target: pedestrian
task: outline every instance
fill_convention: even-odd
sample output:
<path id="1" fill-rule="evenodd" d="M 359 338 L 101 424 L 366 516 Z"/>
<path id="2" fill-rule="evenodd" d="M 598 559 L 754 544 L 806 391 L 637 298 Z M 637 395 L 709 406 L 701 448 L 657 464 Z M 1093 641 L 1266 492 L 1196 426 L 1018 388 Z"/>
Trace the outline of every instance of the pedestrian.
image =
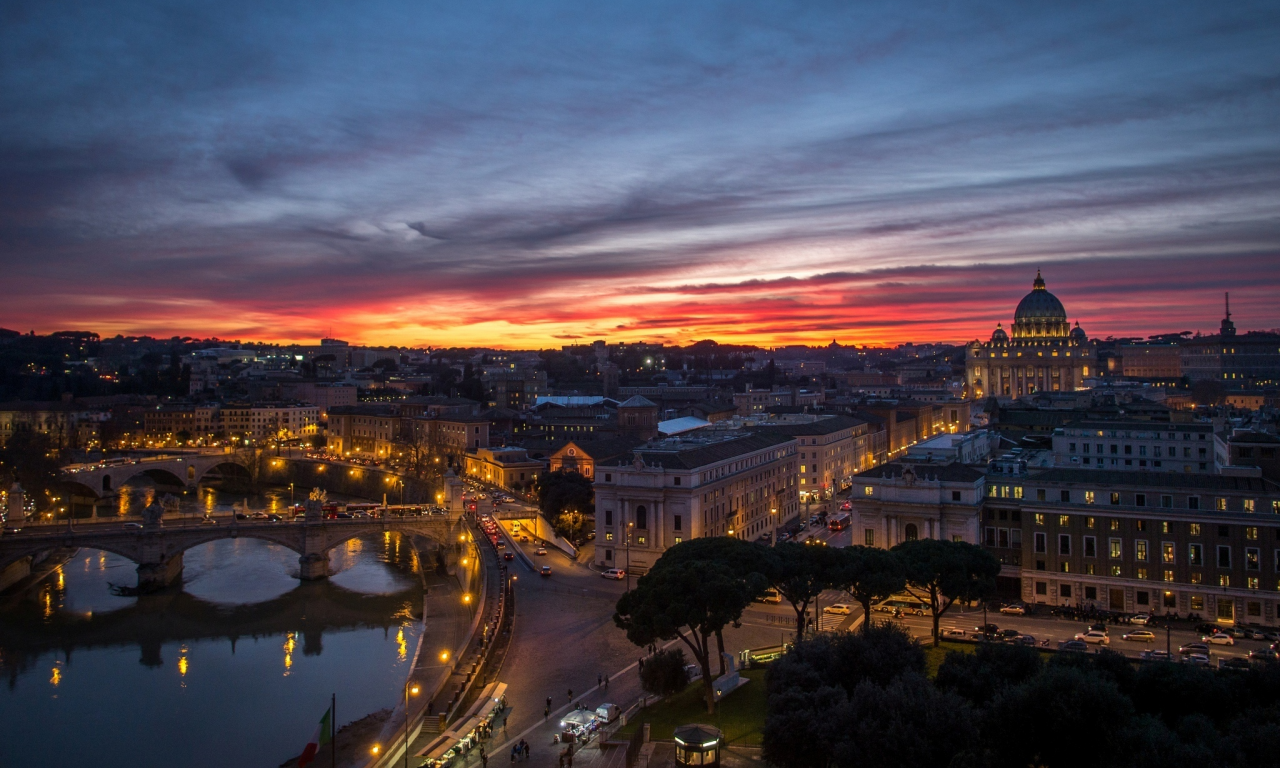
<path id="1" fill-rule="evenodd" d="M 486 753 L 482 747 L 480 753 L 481 760 L 482 764 L 482 768 L 487 768 L 488 757 Z"/>
<path id="2" fill-rule="evenodd" d="M 548 705 L 544 710 L 544 721 L 546 721 L 549 717 L 550 708 Z"/>
<path id="3" fill-rule="evenodd" d="M 603 675 L 600 673 L 598 673 L 597 678 L 597 687 L 601 687 L 603 684 Z"/>
<path id="4" fill-rule="evenodd" d="M 568 689 L 568 698 L 572 703 L 573 698 L 573 694 L 572 689 Z"/>
<path id="5" fill-rule="evenodd" d="M 639 658 L 641 659 L 638 659 L 638 664 L 639 670 L 642 674 L 643 668 L 644 662 L 643 658 Z"/>
<path id="6" fill-rule="evenodd" d="M 559 768 L 565 768 L 565 753 L 562 751 L 559 756 Z"/>
<path id="7" fill-rule="evenodd" d="M 609 676 L 605 673 L 603 680 L 604 686 L 606 690 L 608 689 L 609 681 Z"/>
<path id="8" fill-rule="evenodd" d="M 529 752 L 530 748 L 528 742 L 521 738 L 520 745 L 524 760 L 527 760 L 529 756 Z"/>
<path id="9" fill-rule="evenodd" d="M 427 707 L 427 712 L 428 716 L 434 715 L 433 714 L 434 701 L 429 701 Z"/>
<path id="10" fill-rule="evenodd" d="M 548 696 L 546 700 L 546 705 L 549 709 L 552 703 L 552 697 Z"/>
<path id="11" fill-rule="evenodd" d="M 514 745 L 511 750 L 510 760 L 512 765 L 514 765 L 517 759 L 518 755 L 518 748 Z"/>

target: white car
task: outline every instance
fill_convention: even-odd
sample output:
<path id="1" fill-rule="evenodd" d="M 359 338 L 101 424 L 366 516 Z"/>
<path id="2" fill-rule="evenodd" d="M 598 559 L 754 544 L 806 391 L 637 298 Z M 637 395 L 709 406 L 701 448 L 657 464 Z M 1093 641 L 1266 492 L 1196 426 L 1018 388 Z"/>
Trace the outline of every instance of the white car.
<path id="1" fill-rule="evenodd" d="M 1126 641 L 1137 642 L 1155 642 L 1156 638 L 1155 634 L 1149 630 L 1142 629 L 1123 634 L 1122 639 Z"/>
<path id="2" fill-rule="evenodd" d="M 545 547 L 539 547 L 535 552 L 536 555 L 543 556 L 547 555 L 547 551 Z"/>
<path id="3" fill-rule="evenodd" d="M 999 613 L 1007 615 L 1023 615 L 1026 613 L 1026 609 L 1024 605 L 1019 603 L 1012 604 L 1001 607 Z"/>
<path id="4" fill-rule="evenodd" d="M 1109 645 L 1110 639 L 1105 633 L 1095 630 L 1076 634 L 1074 639 L 1088 643 L 1104 645 Z"/>
<path id="5" fill-rule="evenodd" d="M 1231 635 L 1221 632 L 1202 637 L 1202 641 L 1210 644 L 1223 645 L 1234 645 L 1234 639 Z"/>
<path id="6" fill-rule="evenodd" d="M 625 570 L 613 568 L 615 569 L 608 569 L 601 574 L 604 578 L 616 580 L 621 580 L 625 578 L 626 574 Z"/>
<path id="7" fill-rule="evenodd" d="M 1132 617 L 1129 621 L 1133 624 L 1144 626 L 1150 622 L 1150 614 L 1141 613 Z"/>
<path id="8" fill-rule="evenodd" d="M 843 615 L 847 615 L 851 614 L 852 610 L 851 606 L 847 604 L 838 603 L 823 607 L 823 614 Z"/>

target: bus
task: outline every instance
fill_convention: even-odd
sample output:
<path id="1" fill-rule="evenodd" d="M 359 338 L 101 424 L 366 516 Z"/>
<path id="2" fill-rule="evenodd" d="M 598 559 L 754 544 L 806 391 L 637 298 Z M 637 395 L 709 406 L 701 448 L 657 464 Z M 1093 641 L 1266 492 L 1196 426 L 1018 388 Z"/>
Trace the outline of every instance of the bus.
<path id="1" fill-rule="evenodd" d="M 929 610 L 929 605 L 915 596 L 908 594 L 897 594 L 874 606 L 872 610 L 889 613 L 898 610 L 905 614 L 910 614 L 924 616 Z"/>
<path id="2" fill-rule="evenodd" d="M 850 515 L 846 513 L 842 513 L 834 516 L 829 520 L 827 526 L 829 530 L 834 532 L 843 530 L 849 527 L 850 523 Z"/>

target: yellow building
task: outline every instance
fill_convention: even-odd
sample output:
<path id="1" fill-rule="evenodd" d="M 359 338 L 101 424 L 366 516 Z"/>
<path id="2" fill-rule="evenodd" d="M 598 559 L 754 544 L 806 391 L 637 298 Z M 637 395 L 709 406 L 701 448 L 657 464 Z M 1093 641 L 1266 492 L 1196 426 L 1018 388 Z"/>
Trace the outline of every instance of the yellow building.
<path id="1" fill-rule="evenodd" d="M 969 344 L 966 356 L 966 390 L 970 398 L 977 399 L 993 396 L 1003 399 L 1014 399 L 1039 392 L 1054 391 L 1071 391 L 1084 387 L 1084 379 L 1097 375 L 1096 345 L 1090 342 L 1078 323 L 1071 329 L 1062 303 L 1046 289 L 1044 280 L 1038 271 L 1032 290 L 1017 306 L 1011 334 L 998 325 L 989 342 L 974 341 Z"/>

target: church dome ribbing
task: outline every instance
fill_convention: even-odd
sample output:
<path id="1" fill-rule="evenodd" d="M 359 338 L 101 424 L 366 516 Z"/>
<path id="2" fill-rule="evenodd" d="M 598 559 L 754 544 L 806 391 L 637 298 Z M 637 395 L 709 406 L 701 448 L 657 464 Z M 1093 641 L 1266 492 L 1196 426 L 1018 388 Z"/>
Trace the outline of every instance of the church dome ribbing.
<path id="1" fill-rule="evenodd" d="M 1067 316 L 1062 303 L 1051 293 L 1046 290 L 1045 283 L 1038 270 L 1037 276 L 1033 284 L 1033 290 L 1022 299 L 1018 305 L 1015 314 L 1015 323 L 1024 322 L 1067 322 Z"/>

